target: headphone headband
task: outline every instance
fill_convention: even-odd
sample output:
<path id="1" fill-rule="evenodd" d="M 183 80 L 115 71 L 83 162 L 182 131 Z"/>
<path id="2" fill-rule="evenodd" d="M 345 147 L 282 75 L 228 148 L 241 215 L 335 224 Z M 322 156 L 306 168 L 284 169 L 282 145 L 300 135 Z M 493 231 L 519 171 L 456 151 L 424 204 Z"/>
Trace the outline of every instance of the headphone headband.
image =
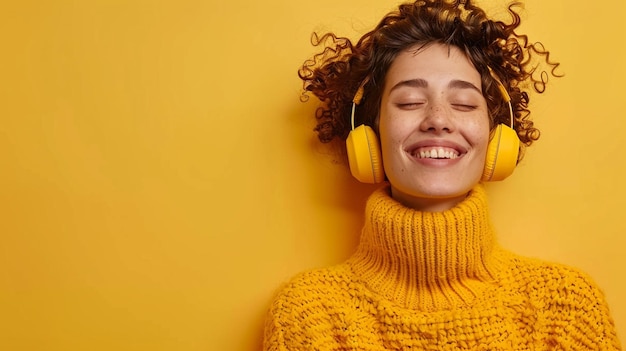
<path id="1" fill-rule="evenodd" d="M 353 104 L 352 103 L 351 122 L 351 130 L 355 130 L 354 117 L 355 113 L 356 105 L 360 104 L 364 94 L 364 87 L 370 79 L 367 76 L 361 83 L 354 96 L 352 100 Z"/>
<path id="2" fill-rule="evenodd" d="M 510 126 L 513 130 L 514 128 L 514 116 L 512 107 L 511 98 L 508 92 L 501 81 L 490 67 L 488 67 L 489 72 L 492 78 L 496 81 L 497 85 L 498 88 L 502 96 L 507 103 L 509 108 L 510 120 Z"/>

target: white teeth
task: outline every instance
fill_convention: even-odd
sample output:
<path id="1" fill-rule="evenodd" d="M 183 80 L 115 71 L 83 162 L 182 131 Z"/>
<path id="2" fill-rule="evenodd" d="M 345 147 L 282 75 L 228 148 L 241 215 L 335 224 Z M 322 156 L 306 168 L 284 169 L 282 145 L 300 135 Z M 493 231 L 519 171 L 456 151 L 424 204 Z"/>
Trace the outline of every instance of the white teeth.
<path id="1" fill-rule="evenodd" d="M 442 148 L 433 148 L 435 149 L 427 150 L 420 150 L 418 154 L 419 159 L 420 158 L 438 158 L 443 159 L 441 158 L 450 159 L 455 159 L 459 156 L 458 155 L 455 151 L 451 151 L 445 150 Z"/>

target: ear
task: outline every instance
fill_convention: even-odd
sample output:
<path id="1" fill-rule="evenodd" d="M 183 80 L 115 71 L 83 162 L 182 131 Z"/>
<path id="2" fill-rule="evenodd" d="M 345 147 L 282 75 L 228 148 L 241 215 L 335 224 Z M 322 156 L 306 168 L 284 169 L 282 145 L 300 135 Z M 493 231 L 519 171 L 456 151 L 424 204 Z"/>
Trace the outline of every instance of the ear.
<path id="1" fill-rule="evenodd" d="M 485 164 L 482 177 L 482 181 L 500 181 L 512 174 L 516 166 L 519 153 L 520 141 L 515 130 L 503 124 L 499 124 L 490 134 L 490 140 L 488 146 Z"/>
<path id="2" fill-rule="evenodd" d="M 364 183 L 379 183 L 384 181 L 384 173 L 382 161 L 382 154 L 378 137 L 372 128 L 366 125 L 361 125 L 350 132 L 346 141 L 346 145 L 350 169 L 353 176 L 358 180 Z"/>

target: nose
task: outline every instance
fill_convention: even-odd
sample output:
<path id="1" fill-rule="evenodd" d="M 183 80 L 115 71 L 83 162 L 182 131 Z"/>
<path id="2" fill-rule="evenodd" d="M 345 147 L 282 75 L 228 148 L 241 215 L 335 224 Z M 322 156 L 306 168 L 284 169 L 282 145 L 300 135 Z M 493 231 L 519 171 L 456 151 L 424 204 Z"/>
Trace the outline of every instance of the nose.
<path id="1" fill-rule="evenodd" d="M 420 130 L 427 132 L 433 132 L 437 133 L 448 132 L 448 133 L 453 131 L 453 125 L 449 110 L 443 105 L 438 103 L 434 103 L 429 105 L 425 111 L 425 115 L 423 119 L 420 124 Z"/>

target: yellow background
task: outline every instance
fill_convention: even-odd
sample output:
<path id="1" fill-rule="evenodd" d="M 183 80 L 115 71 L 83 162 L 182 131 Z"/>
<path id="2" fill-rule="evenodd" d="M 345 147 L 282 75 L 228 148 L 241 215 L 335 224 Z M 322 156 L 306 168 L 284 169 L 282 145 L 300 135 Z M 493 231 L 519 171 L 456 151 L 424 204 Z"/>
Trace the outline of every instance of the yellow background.
<path id="1" fill-rule="evenodd" d="M 2 1 L 0 15 L 0 350 L 256 350 L 260 345 L 264 313 L 276 288 L 289 277 L 305 269 L 344 261 L 357 244 L 363 202 L 373 188 L 356 183 L 316 142 L 312 129 L 315 102 L 299 103 L 300 84 L 295 71 L 314 51 L 308 41 L 313 30 L 333 30 L 356 39 L 397 3 L 382 0 L 254 1 L 135 0 L 49 1 Z M 544 43 L 562 65 L 563 79 L 551 79 L 547 95 L 532 96 L 533 114 L 543 136 L 510 179 L 489 186 L 493 217 L 503 245 L 520 253 L 574 265 L 590 273 L 607 295 L 621 337 L 626 339 L 626 258 L 625 183 L 626 175 L 624 83 L 626 79 L 625 1 L 608 0 L 595 7 L 578 6 L 567 0 L 528 0 L 524 14 L 524 31 Z M 502 1 L 484 2 L 501 14 Z"/>

